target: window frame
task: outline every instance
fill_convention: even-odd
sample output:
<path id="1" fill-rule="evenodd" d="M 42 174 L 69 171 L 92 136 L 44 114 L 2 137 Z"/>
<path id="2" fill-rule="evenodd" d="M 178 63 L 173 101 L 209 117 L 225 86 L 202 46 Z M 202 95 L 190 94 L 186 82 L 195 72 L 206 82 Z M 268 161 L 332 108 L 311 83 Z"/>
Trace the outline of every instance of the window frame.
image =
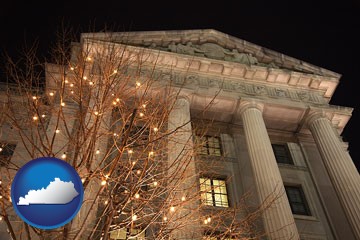
<path id="1" fill-rule="evenodd" d="M 285 143 L 271 143 L 272 149 L 277 163 L 280 164 L 295 165 L 294 163 L 294 159 L 293 159 L 289 148 L 287 144 Z M 274 149 L 277 147 L 283 147 L 284 149 L 285 156 L 280 156 L 276 154 L 276 150 Z M 286 162 L 282 161 L 279 160 L 280 157 L 286 157 L 287 161 Z"/>
<path id="2" fill-rule="evenodd" d="M 217 177 L 201 176 L 199 179 L 199 185 L 201 194 L 200 199 L 203 206 L 216 207 L 225 208 L 229 208 L 230 206 L 230 202 L 229 191 L 226 178 L 222 177 Z M 215 188 L 221 187 L 221 182 L 218 186 L 214 186 L 214 180 L 217 181 L 222 181 L 224 185 L 226 193 L 224 195 L 221 191 L 219 192 L 215 192 Z M 216 200 L 216 196 L 226 196 L 226 199 L 227 205 L 223 204 L 218 205 L 216 204 L 220 202 Z M 207 186 L 206 188 L 205 182 L 210 179 L 210 191 L 208 191 Z M 211 201 L 208 201 L 208 194 L 211 194 Z M 201 189 L 203 185 L 205 189 L 203 193 Z M 222 203 L 222 197 L 219 198 L 221 199 L 220 203 Z"/>
<path id="3" fill-rule="evenodd" d="M 0 167 L 6 167 L 9 165 L 10 161 L 14 154 L 16 149 L 17 145 L 16 143 L 6 142 L 0 142 L 1 151 L 0 152 Z M 11 153 L 6 155 L 4 153 Z M 11 148 L 7 148 L 10 146 L 11 146 Z"/>
<path id="4" fill-rule="evenodd" d="M 223 156 L 223 149 L 222 145 L 221 138 L 220 136 L 208 135 L 196 135 L 196 139 L 200 144 L 201 142 L 201 146 L 199 146 L 198 154 L 205 156 L 214 156 L 219 157 Z M 216 146 L 214 147 L 210 146 L 209 141 L 210 143 L 209 139 L 217 139 L 219 145 L 217 148 Z M 217 154 L 213 153 L 217 150 L 219 151 L 219 154 Z M 206 149 L 206 153 L 205 153 L 204 149 Z"/>
<path id="5" fill-rule="evenodd" d="M 312 212 L 311 212 L 307 198 L 306 198 L 304 190 L 302 186 L 300 185 L 284 185 L 285 189 L 285 193 L 287 197 L 292 213 L 296 215 L 309 216 L 313 216 Z M 298 192 L 301 200 L 300 202 L 296 201 L 296 202 L 291 199 L 290 199 L 288 191 L 291 189 L 296 189 Z M 305 211 L 303 212 L 299 212 L 301 211 L 294 210 L 294 204 L 299 204 L 303 207 Z"/>

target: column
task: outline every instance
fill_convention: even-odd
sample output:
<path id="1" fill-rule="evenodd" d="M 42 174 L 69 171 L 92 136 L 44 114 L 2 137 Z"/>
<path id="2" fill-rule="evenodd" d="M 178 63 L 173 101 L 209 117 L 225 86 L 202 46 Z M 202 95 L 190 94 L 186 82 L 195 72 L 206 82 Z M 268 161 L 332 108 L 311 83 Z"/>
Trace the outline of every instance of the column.
<path id="1" fill-rule="evenodd" d="M 175 229 L 171 234 L 172 239 L 201 239 L 201 232 L 199 216 L 199 204 L 197 196 L 197 178 L 194 158 L 191 120 L 190 113 L 190 103 L 188 99 L 180 97 L 176 101 L 169 115 L 168 120 L 169 141 L 168 146 L 168 157 L 170 185 L 176 186 L 172 192 L 175 201 L 181 201 L 182 196 L 186 196 L 187 201 L 174 211 L 175 216 L 171 225 Z"/>
<path id="2" fill-rule="evenodd" d="M 360 239 L 360 176 L 349 154 L 343 147 L 338 135 L 332 125 L 329 119 L 327 119 L 325 115 L 321 113 L 315 113 L 310 115 L 307 122 L 315 141 L 331 180 L 346 214 L 352 227 L 354 233 L 357 239 Z"/>
<path id="3" fill-rule="evenodd" d="M 255 182 L 260 200 L 260 203 L 267 205 L 270 200 L 276 198 L 274 202 L 270 203 L 270 207 L 263 213 L 263 220 L 265 229 L 268 239 L 299 239 L 299 236 L 290 206 L 286 195 L 285 190 L 281 176 L 272 148 L 271 144 L 262 115 L 262 105 L 255 102 L 243 102 L 240 106 L 241 114 L 250 160 L 254 174 Z"/>

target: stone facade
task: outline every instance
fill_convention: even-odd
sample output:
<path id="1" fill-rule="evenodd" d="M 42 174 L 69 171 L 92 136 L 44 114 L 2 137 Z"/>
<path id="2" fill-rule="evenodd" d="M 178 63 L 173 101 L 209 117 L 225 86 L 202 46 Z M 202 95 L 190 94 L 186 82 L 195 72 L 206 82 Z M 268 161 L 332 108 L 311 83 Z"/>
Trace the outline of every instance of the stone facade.
<path id="1" fill-rule="evenodd" d="M 282 195 L 278 203 L 264 214 L 262 225 L 270 239 L 360 239 L 360 177 L 348 153 L 340 135 L 351 116 L 352 108 L 330 105 L 329 101 L 340 80 L 339 74 L 312 65 L 214 30 L 193 30 L 189 31 L 169 31 L 114 33 L 83 33 L 80 44 L 102 47 L 115 43 L 120 48 L 125 46 L 128 52 L 146 52 L 146 62 L 152 64 L 156 62 L 155 77 L 159 84 L 171 82 L 174 87 L 180 89 L 182 108 L 173 114 L 177 116 L 174 122 L 179 124 L 190 118 L 195 126 L 202 121 L 212 121 L 208 131 L 221 139 L 222 157 L 212 157 L 211 161 L 224 161 L 224 168 L 218 174 L 231 179 L 228 188 L 228 196 L 231 203 L 237 203 L 242 195 L 248 192 L 254 192 L 253 202 L 262 202 L 275 189 L 284 193 L 287 186 L 301 186 L 309 209 L 309 215 L 294 214 L 286 194 Z M 278 163 L 271 144 L 284 144 L 289 152 L 293 164 Z M 145 75 L 152 70 L 144 68 L 141 72 Z M 96 75 L 96 68 L 89 67 L 89 71 Z M 177 114 L 185 114 L 182 121 Z M 178 235 L 186 238 L 186 233 L 178 233 Z M 195 164 L 205 159 L 194 159 Z M 47 71 L 53 71 L 50 64 Z M 51 91 L 51 83 L 46 91 Z M 132 74 L 130 69 L 126 74 Z"/>

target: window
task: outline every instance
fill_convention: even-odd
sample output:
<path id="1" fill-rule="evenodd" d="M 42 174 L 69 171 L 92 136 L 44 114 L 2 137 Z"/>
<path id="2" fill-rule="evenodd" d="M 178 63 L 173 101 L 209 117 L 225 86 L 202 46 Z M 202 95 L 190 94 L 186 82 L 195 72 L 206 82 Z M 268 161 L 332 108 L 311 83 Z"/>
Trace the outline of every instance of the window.
<path id="1" fill-rule="evenodd" d="M 288 148 L 287 145 L 283 144 L 272 144 L 272 146 L 277 163 L 288 164 L 292 164 L 293 166 L 293 162 Z"/>
<path id="2" fill-rule="evenodd" d="M 225 180 L 202 177 L 200 180 L 201 200 L 204 205 L 212 206 L 225 207 L 229 207 L 228 201 L 228 197 L 227 193 L 226 184 Z"/>
<path id="3" fill-rule="evenodd" d="M 113 240 L 128 240 L 126 239 L 133 240 L 144 240 L 145 238 L 145 231 L 141 230 L 142 229 L 126 228 L 120 228 L 122 229 L 115 230 L 110 232 L 110 239 Z"/>
<path id="4" fill-rule="evenodd" d="M 0 166 L 6 166 L 8 165 L 16 147 L 16 144 L 12 144 L 8 143 L 0 142 Z"/>
<path id="5" fill-rule="evenodd" d="M 220 137 L 212 136 L 204 135 L 206 136 L 197 136 L 197 142 L 201 144 L 201 146 L 199 150 L 199 154 L 206 155 L 216 156 L 220 156 L 222 155 L 222 151 Z"/>
<path id="6" fill-rule="evenodd" d="M 310 210 L 307 203 L 304 193 L 301 186 L 285 186 L 286 193 L 290 204 L 291 208 L 293 214 L 306 215 L 310 216 L 311 215 Z"/>

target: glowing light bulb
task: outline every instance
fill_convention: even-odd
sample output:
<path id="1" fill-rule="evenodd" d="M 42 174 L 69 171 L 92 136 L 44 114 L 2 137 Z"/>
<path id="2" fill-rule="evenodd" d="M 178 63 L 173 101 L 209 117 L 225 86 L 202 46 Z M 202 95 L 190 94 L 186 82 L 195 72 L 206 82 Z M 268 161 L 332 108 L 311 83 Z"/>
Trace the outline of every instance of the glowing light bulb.
<path id="1" fill-rule="evenodd" d="M 144 113 L 140 112 L 139 115 L 141 117 L 145 116 L 144 115 Z"/>
<path id="2" fill-rule="evenodd" d="M 83 184 L 85 182 L 85 178 L 83 178 L 81 180 Z"/>
<path id="3" fill-rule="evenodd" d="M 143 104 L 142 107 L 145 108 L 146 108 L 146 104 Z"/>
<path id="4" fill-rule="evenodd" d="M 133 215 L 132 218 L 133 221 L 136 221 L 137 219 L 137 215 Z"/>
<path id="5" fill-rule="evenodd" d="M 71 94 L 74 94 L 74 91 L 71 91 Z"/>
<path id="6" fill-rule="evenodd" d="M 170 211 L 173 212 L 175 211 L 175 207 L 173 205 L 171 208 L 170 206 Z"/>
<path id="7" fill-rule="evenodd" d="M 112 104 L 115 105 L 117 104 L 116 101 L 113 101 Z"/>
<path id="8" fill-rule="evenodd" d="M 70 70 L 73 71 L 74 69 L 74 67 L 70 67 Z"/>
<path id="9" fill-rule="evenodd" d="M 38 98 L 35 96 L 33 96 L 32 99 L 35 100 Z"/>
<path id="10" fill-rule="evenodd" d="M 140 196 L 137 192 L 135 195 L 136 200 L 137 198 L 138 200 Z"/>
<path id="11" fill-rule="evenodd" d="M 208 222 L 206 218 L 204 221 L 204 224 L 208 224 Z"/>
<path id="12" fill-rule="evenodd" d="M 104 202 L 105 205 L 109 203 L 108 202 L 106 199 Z"/>
<path id="13" fill-rule="evenodd" d="M 132 148 L 131 150 L 130 148 L 128 151 L 129 154 L 132 154 L 133 152 Z"/>
<path id="14" fill-rule="evenodd" d="M 149 153 L 150 158 L 152 156 L 154 156 L 154 152 L 152 151 L 150 152 Z"/>
<path id="15" fill-rule="evenodd" d="M 96 154 L 100 154 L 100 150 L 98 150 L 100 149 L 96 150 L 95 154 L 96 152 Z"/>
<path id="16" fill-rule="evenodd" d="M 35 116 L 33 118 L 34 121 L 38 120 L 38 118 L 39 117 Z"/>
<path id="17" fill-rule="evenodd" d="M 87 61 L 91 61 L 92 59 L 90 56 L 86 58 Z"/>
<path id="18" fill-rule="evenodd" d="M 82 78 L 85 80 L 87 80 L 87 77 L 85 76 Z"/>
<path id="19" fill-rule="evenodd" d="M 153 182 L 153 185 L 156 186 L 158 185 L 158 182 L 154 181 L 156 182 Z"/>
<path id="20" fill-rule="evenodd" d="M 0 146 L 0 153 L 3 149 L 2 146 L 1 148 Z"/>
<path id="21" fill-rule="evenodd" d="M 118 71 L 115 69 L 113 72 L 113 73 L 117 73 Z"/>
<path id="22" fill-rule="evenodd" d="M 141 86 L 141 83 L 140 82 L 136 82 L 136 86 L 139 87 Z"/>
<path id="23" fill-rule="evenodd" d="M 55 93 L 51 92 L 48 94 L 52 97 L 55 95 L 53 94 Z"/>
<path id="24" fill-rule="evenodd" d="M 72 83 L 71 82 L 70 87 L 74 87 L 74 84 Z"/>
<path id="25" fill-rule="evenodd" d="M 2 196 L 0 194 L 0 199 L 2 199 Z"/>
<path id="26" fill-rule="evenodd" d="M 66 79 L 65 82 L 66 84 L 70 82 Z"/>
<path id="27" fill-rule="evenodd" d="M 139 176 L 141 174 L 141 170 L 137 170 L 136 174 L 137 173 Z"/>
<path id="28" fill-rule="evenodd" d="M 90 81 L 89 84 L 90 85 L 94 85 L 94 82 Z"/>
<path id="29" fill-rule="evenodd" d="M 42 114 L 41 117 L 44 118 L 47 116 L 44 114 Z"/>
<path id="30" fill-rule="evenodd" d="M 181 201 L 185 201 L 186 199 L 186 197 L 184 196 L 182 196 Z"/>
<path id="31" fill-rule="evenodd" d="M 55 133 L 59 133 L 60 131 L 61 130 L 57 129 L 56 128 Z"/>
<path id="32" fill-rule="evenodd" d="M 209 224 L 211 221 L 211 217 L 208 217 L 207 220 Z"/>
<path id="33" fill-rule="evenodd" d="M 164 221 L 167 221 L 168 219 L 165 215 L 163 218 Z"/>
<path id="34" fill-rule="evenodd" d="M 0 215 L 0 221 L 4 220 L 3 219 L 2 215 L 1 217 Z"/>
<path id="35" fill-rule="evenodd" d="M 155 127 L 153 128 L 154 132 L 157 132 L 159 130 L 157 129 L 159 128 Z"/>
<path id="36" fill-rule="evenodd" d="M 61 157 L 62 159 L 66 159 L 66 153 L 63 153 Z"/>
<path id="37" fill-rule="evenodd" d="M 102 186 L 106 185 L 107 181 L 106 183 L 106 180 L 102 180 L 101 184 Z"/>
<path id="38" fill-rule="evenodd" d="M 120 100 L 120 98 L 116 98 L 116 102 L 119 102 Z"/>
<path id="39" fill-rule="evenodd" d="M 97 115 L 100 113 L 97 111 L 95 111 L 94 114 Z"/>
<path id="40" fill-rule="evenodd" d="M 65 102 L 61 102 L 61 106 L 65 107 L 64 106 L 66 105 Z"/>

